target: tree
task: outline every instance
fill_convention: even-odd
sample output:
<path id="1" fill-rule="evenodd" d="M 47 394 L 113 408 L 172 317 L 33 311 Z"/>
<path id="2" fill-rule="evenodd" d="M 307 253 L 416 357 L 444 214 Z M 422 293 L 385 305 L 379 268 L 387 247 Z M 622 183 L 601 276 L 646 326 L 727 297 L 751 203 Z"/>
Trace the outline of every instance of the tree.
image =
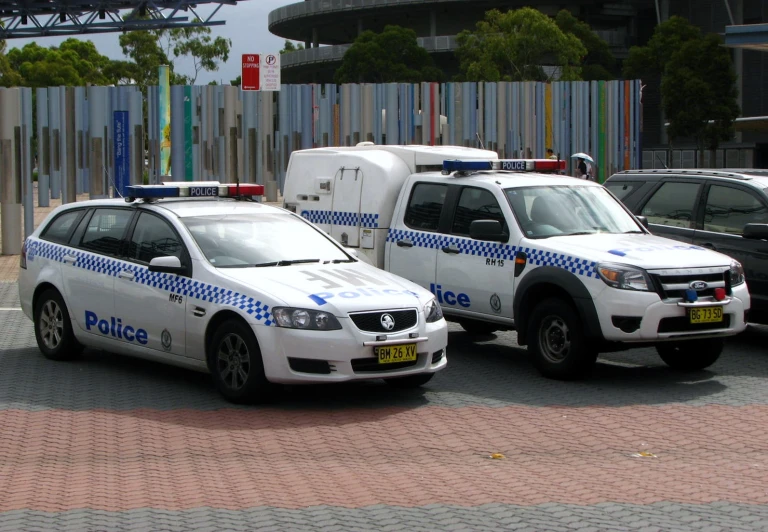
<path id="1" fill-rule="evenodd" d="M 240 86 L 242 82 L 241 79 L 241 75 L 240 75 L 236 78 L 230 81 L 230 85 L 235 86 Z"/>
<path id="2" fill-rule="evenodd" d="M 704 149 L 715 151 L 720 142 L 731 140 L 734 133 L 733 123 L 740 113 L 736 83 L 737 77 L 733 68 L 729 52 L 722 45 L 722 41 L 717 34 L 709 34 L 701 38 L 687 41 L 670 57 L 662 80 L 661 91 L 664 111 L 669 120 L 668 133 L 671 139 L 690 137 L 695 138 L 699 151 L 699 167 L 703 166 Z"/>
<path id="3" fill-rule="evenodd" d="M 699 166 L 703 165 L 703 152 L 705 148 L 716 150 L 720 142 L 728 140 L 734 135 L 733 122 L 740 112 L 737 101 L 738 93 L 735 75 L 729 53 L 722 45 L 720 38 L 715 34 L 703 36 L 700 29 L 681 17 L 672 17 L 657 27 L 647 45 L 643 47 L 632 47 L 624 66 L 624 76 L 654 80 L 661 76 L 662 108 L 669 123 L 667 131 L 671 140 L 689 137 L 695 140 L 699 149 Z"/>
<path id="4" fill-rule="evenodd" d="M 564 9 L 557 13 L 555 20 L 558 27 L 565 33 L 575 35 L 586 48 L 587 54 L 582 63 L 581 78 L 586 81 L 593 80 L 609 80 L 615 78 L 616 60 L 607 42 L 596 34 L 589 25 L 577 19 L 568 10 Z"/>
<path id="5" fill-rule="evenodd" d="M 439 81 L 442 79 L 442 71 L 435 67 L 433 60 L 426 50 L 418 45 L 415 31 L 398 26 L 388 25 L 380 34 L 369 30 L 361 33 L 345 53 L 341 65 L 335 74 L 335 83 L 373 83 Z"/>
<path id="6" fill-rule="evenodd" d="M 284 47 L 280 50 L 279 54 L 287 53 L 304 49 L 304 45 L 300 43 L 296 44 L 286 39 L 284 43 Z"/>
<path id="7" fill-rule="evenodd" d="M 474 81 L 551 81 L 557 77 L 562 80 L 580 80 L 580 62 L 587 54 L 587 49 L 575 35 L 563 32 L 551 18 L 535 9 L 527 7 L 503 13 L 495 9 L 486 12 L 485 19 L 477 23 L 475 31 L 464 30 L 457 35 L 458 48 L 456 53 L 459 60 L 464 79 Z M 555 66 L 548 74 L 542 65 Z"/>

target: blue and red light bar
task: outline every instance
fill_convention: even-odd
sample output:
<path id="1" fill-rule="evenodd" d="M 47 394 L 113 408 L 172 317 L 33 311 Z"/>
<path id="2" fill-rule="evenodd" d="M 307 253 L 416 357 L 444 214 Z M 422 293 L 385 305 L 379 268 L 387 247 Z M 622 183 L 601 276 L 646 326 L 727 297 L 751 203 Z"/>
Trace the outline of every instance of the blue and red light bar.
<path id="1" fill-rule="evenodd" d="M 566 160 L 538 159 L 504 159 L 502 160 L 468 160 L 464 161 L 460 160 L 445 160 L 443 164 L 443 173 L 449 173 L 453 172 L 486 171 L 491 170 L 521 172 L 552 172 L 561 171 L 566 169 Z"/>
<path id="2" fill-rule="evenodd" d="M 136 199 L 187 198 L 206 197 L 229 197 L 252 196 L 264 196 L 264 186 L 256 184 L 223 184 L 213 181 L 209 182 L 166 182 L 161 185 L 139 185 L 127 186 L 125 194 L 126 201 L 132 201 Z"/>

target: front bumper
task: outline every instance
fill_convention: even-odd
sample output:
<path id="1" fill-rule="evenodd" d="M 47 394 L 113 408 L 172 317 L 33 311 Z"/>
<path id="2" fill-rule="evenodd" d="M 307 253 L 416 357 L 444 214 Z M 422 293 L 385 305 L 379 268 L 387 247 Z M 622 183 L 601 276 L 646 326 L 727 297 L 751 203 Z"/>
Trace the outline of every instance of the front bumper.
<path id="1" fill-rule="evenodd" d="M 338 318 L 343 329 L 332 331 L 311 331 L 273 327 L 254 326 L 262 353 L 266 377 L 272 382 L 285 384 L 304 383 L 338 382 L 390 378 L 422 373 L 434 373 L 444 368 L 447 363 L 446 353 L 448 332 L 446 320 L 426 324 L 420 312 L 419 322 L 415 327 L 395 333 L 386 334 L 386 341 L 376 341 L 379 334 L 360 331 L 349 318 Z M 374 345 L 410 344 L 416 343 L 417 359 L 415 363 L 379 364 L 374 355 Z M 327 366 L 328 372 L 323 371 Z"/>
<path id="2" fill-rule="evenodd" d="M 745 315 L 750 307 L 750 297 L 745 283 L 734 288 L 727 302 L 719 302 L 711 298 L 703 298 L 693 305 L 683 303 L 678 299 L 660 300 L 658 294 L 647 292 L 631 292 L 619 290 L 607 290 L 594 300 L 604 338 L 609 341 L 616 342 L 640 343 L 714 337 L 732 336 L 742 332 L 746 327 Z M 701 325 L 691 325 L 688 318 L 689 307 L 698 308 L 714 306 L 723 306 L 723 322 Z M 616 318 L 640 318 L 639 328 L 630 332 L 622 330 L 617 324 Z"/>

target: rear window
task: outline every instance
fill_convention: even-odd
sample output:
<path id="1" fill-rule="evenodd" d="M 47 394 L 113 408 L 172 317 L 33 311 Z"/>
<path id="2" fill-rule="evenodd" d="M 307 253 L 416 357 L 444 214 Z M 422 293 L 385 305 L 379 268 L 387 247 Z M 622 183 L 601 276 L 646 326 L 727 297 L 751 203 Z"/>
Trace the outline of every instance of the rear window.
<path id="1" fill-rule="evenodd" d="M 69 236 L 79 218 L 84 211 L 81 209 L 69 211 L 59 215 L 47 226 L 40 237 L 45 240 L 62 244 L 68 244 Z"/>

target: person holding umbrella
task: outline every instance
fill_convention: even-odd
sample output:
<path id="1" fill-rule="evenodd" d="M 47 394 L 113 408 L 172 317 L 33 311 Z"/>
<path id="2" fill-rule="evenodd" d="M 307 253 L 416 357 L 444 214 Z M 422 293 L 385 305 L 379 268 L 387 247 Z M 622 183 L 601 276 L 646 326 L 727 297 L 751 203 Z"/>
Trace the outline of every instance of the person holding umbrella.
<path id="1" fill-rule="evenodd" d="M 588 166 L 589 163 L 594 163 L 594 161 L 588 154 L 579 152 L 579 153 L 574 154 L 570 157 L 577 159 L 576 173 L 575 177 L 588 180 L 593 180 L 590 170 Z"/>

